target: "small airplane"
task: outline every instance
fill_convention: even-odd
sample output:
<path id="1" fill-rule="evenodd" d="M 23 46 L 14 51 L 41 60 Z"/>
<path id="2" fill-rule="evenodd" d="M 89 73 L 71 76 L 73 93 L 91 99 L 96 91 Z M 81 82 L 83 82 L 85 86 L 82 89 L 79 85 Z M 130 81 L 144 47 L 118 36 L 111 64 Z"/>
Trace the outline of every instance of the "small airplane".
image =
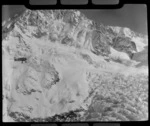
<path id="1" fill-rule="evenodd" d="M 23 57 L 19 58 L 14 58 L 15 61 L 21 61 L 22 63 L 25 62 L 26 63 L 27 62 L 27 58 L 26 57 Z"/>

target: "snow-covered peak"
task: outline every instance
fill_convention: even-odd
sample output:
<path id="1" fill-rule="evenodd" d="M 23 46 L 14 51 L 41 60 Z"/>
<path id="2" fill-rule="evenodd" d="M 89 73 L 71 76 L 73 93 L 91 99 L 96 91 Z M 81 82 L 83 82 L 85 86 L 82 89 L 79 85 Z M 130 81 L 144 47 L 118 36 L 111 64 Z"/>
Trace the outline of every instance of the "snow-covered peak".
<path id="1" fill-rule="evenodd" d="M 113 94 L 117 95 L 116 99 L 118 100 L 118 96 L 122 96 L 119 90 L 128 96 L 128 90 L 122 90 L 125 86 L 128 87 L 134 86 L 131 94 L 133 94 L 133 90 L 137 90 L 136 86 L 141 89 L 137 82 L 127 85 L 128 78 L 124 79 L 121 77 L 131 75 L 141 74 L 147 73 L 145 68 L 142 73 L 138 68 L 134 67 L 138 62 L 131 60 L 132 54 L 143 50 L 145 37 L 133 35 L 132 31 L 128 28 L 114 27 L 104 26 L 86 18 L 80 11 L 76 10 L 27 10 L 17 18 L 14 18 L 4 25 L 2 33 L 3 39 L 2 43 L 3 57 L 4 81 L 3 86 L 9 94 L 5 95 L 5 101 L 10 95 L 14 100 L 9 100 L 7 106 L 5 108 L 5 113 L 9 107 L 9 116 L 15 120 L 24 121 L 38 120 L 47 121 L 51 121 L 51 116 L 58 119 L 52 119 L 52 121 L 62 118 L 60 115 L 68 112 L 84 110 L 83 113 L 88 112 L 88 108 L 99 91 L 100 95 L 100 104 L 96 107 L 92 108 L 100 108 L 101 112 L 105 109 L 104 106 L 108 107 L 108 105 L 103 103 L 103 97 L 106 97 L 106 101 L 113 101 L 116 105 L 116 100 L 110 100 L 110 98 L 115 98 Z M 72 116 L 69 117 L 68 114 L 64 116 L 68 122 L 69 118 L 73 121 L 77 119 Z M 142 86 L 147 83 L 139 81 Z M 113 92 L 118 90 L 118 94 Z M 113 114 L 117 118 L 119 117 Z M 145 90 L 141 92 L 145 92 Z"/>
<path id="2" fill-rule="evenodd" d="M 133 31 L 130 29 L 126 27 L 112 26 L 108 26 L 108 28 L 110 28 L 116 33 L 121 36 L 132 38 L 134 35 Z"/>
<path id="3" fill-rule="evenodd" d="M 40 38 L 44 37 L 48 38 L 50 42 L 55 42 L 64 44 L 74 46 L 78 48 L 85 48 L 90 50 L 94 52 L 95 54 L 100 55 L 108 55 L 110 52 L 110 47 L 116 46 L 116 42 L 112 41 L 117 37 L 122 38 L 120 39 L 115 39 L 120 41 L 121 44 L 121 40 L 125 41 L 124 42 L 124 46 L 128 47 L 127 43 L 135 43 L 138 52 L 143 50 L 144 48 L 148 43 L 147 36 L 142 35 L 134 32 L 130 29 L 126 27 L 112 26 L 104 26 L 103 24 L 99 23 L 99 24 L 94 21 L 87 19 L 86 16 L 79 11 L 77 10 L 30 10 L 28 9 L 14 21 L 10 21 L 10 23 L 4 29 L 5 33 L 10 32 L 14 32 L 18 34 L 23 34 L 22 36 L 29 38 Z M 125 50 L 130 53 L 135 52 L 135 50 Z M 130 46 L 134 44 L 129 44 Z"/>

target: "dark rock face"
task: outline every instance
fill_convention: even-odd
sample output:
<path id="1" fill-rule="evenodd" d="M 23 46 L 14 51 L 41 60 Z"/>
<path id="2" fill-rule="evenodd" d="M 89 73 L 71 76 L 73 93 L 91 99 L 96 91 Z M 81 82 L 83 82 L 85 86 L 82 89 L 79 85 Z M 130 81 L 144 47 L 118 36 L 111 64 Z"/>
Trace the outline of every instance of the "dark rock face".
<path id="1" fill-rule="evenodd" d="M 16 112 L 10 112 L 9 115 L 11 118 L 14 118 L 12 119 L 18 122 L 30 122 L 31 121 L 30 117 L 22 113 Z"/>
<path id="2" fill-rule="evenodd" d="M 14 26 L 14 22 L 13 24 L 12 22 L 8 28 L 7 27 L 3 27 L 2 30 L 2 40 L 5 39 L 8 33 L 13 30 Z"/>
<path id="3" fill-rule="evenodd" d="M 86 54 L 81 54 L 82 58 L 86 60 L 89 64 L 92 64 L 93 62 L 90 56 Z"/>
<path id="4" fill-rule="evenodd" d="M 80 114 L 79 116 L 78 112 L 74 111 L 69 111 L 71 112 L 68 112 L 58 115 L 57 114 L 51 117 L 43 118 L 32 118 L 27 115 L 20 112 L 11 112 L 10 111 L 9 116 L 15 120 L 17 122 L 64 122 L 64 121 L 68 122 L 73 121 L 71 122 L 76 121 L 80 121 Z"/>
<path id="5" fill-rule="evenodd" d="M 110 52 L 109 45 L 107 41 L 105 40 L 105 36 L 103 36 L 100 32 L 96 31 L 94 31 L 92 35 L 92 45 L 95 50 L 95 52 L 94 50 L 95 54 L 100 55 L 108 55 Z"/>
<path id="6" fill-rule="evenodd" d="M 133 60 L 140 62 L 142 62 L 138 64 L 137 67 L 144 66 L 142 65 L 148 66 L 148 60 L 149 62 L 148 57 L 148 46 L 146 46 L 144 50 L 140 52 L 134 54 L 133 56 Z"/>
<path id="7" fill-rule="evenodd" d="M 63 44 L 69 45 L 67 44 L 72 44 L 73 40 L 73 39 L 67 36 L 63 38 L 61 42 Z"/>
<path id="8" fill-rule="evenodd" d="M 133 51 L 137 52 L 135 51 L 137 51 L 135 43 L 130 40 L 130 39 L 126 37 L 127 38 L 123 37 L 115 37 L 113 40 L 113 45 L 112 43 L 113 48 L 114 48 L 119 51 L 122 52 L 123 52 L 127 53 L 130 57 L 131 59 L 133 55 Z"/>
<path id="9" fill-rule="evenodd" d="M 40 38 L 47 35 L 47 33 L 46 32 L 42 32 L 39 30 L 36 32 L 37 33 L 32 35 L 36 37 L 36 38 Z"/>
<path id="10" fill-rule="evenodd" d="M 137 51 L 135 43 L 128 38 L 118 33 L 116 33 L 110 28 L 108 30 L 106 26 L 100 25 L 94 22 L 88 24 L 88 26 L 83 26 L 87 23 L 82 20 L 88 20 L 82 14 L 78 15 L 75 14 L 76 10 L 67 10 L 63 11 L 59 10 L 44 11 L 39 11 L 30 11 L 24 15 L 23 15 L 21 20 L 19 19 L 8 28 L 4 27 L 2 31 L 4 36 L 7 36 L 10 31 L 13 31 L 15 25 L 17 25 L 24 35 L 26 35 L 26 26 L 31 26 L 37 28 L 36 32 L 31 33 L 31 37 L 40 38 L 44 36 L 48 35 L 50 42 L 57 42 L 61 41 L 61 44 L 68 45 L 74 45 L 78 48 L 85 48 L 80 45 L 78 40 L 82 40 L 90 42 L 94 49 L 95 50 L 91 50 L 94 54 L 98 55 L 107 56 L 110 54 L 110 47 L 114 48 L 120 52 L 124 52 L 128 54 L 130 58 L 135 57 L 133 53 Z M 59 74 L 53 65 L 47 62 L 42 62 L 36 57 L 31 57 L 28 61 L 33 69 L 29 72 L 35 72 L 35 76 L 29 75 L 31 76 L 25 76 L 28 80 L 25 84 L 24 80 L 25 80 L 22 76 L 18 81 L 15 88 L 17 93 L 28 96 L 34 94 L 34 93 L 38 94 L 42 94 L 45 90 L 49 90 L 60 81 Z M 116 93 L 112 87 L 114 87 L 114 82 L 122 93 L 127 92 L 122 89 L 127 85 L 124 81 L 120 85 L 120 78 L 117 83 L 117 80 L 108 82 L 104 80 L 102 83 L 104 83 L 106 87 L 102 88 L 100 92 L 104 92 L 104 99 L 100 99 L 99 95 L 98 98 L 101 100 L 95 104 L 93 110 L 96 112 L 90 115 L 91 118 L 95 118 L 98 116 L 97 112 L 106 117 L 106 120 L 109 115 L 116 117 L 117 118 L 108 118 L 114 120 L 118 119 L 118 115 L 113 111 L 114 107 L 120 107 L 118 99 L 121 95 Z M 32 118 L 20 112 L 12 112 L 8 115 L 16 121 L 21 122 L 39 122 L 72 121 L 81 121 L 77 113 L 73 111 L 69 111 L 71 112 L 60 114 L 62 115 L 56 115 L 52 117 L 44 118 Z M 32 51 L 30 47 L 26 43 L 18 30 L 15 37 L 19 37 L 19 42 L 17 45 L 16 57 L 22 57 L 14 60 L 16 61 L 26 62 L 28 56 Z M 85 54 L 81 54 L 81 57 L 85 60 L 90 64 L 94 64 L 90 56 Z M 113 94 L 109 102 L 109 100 L 105 95 L 111 91 L 106 89 L 111 89 Z M 62 23 L 65 26 L 70 25 L 65 30 L 61 27 Z M 120 114 L 119 117 L 126 121 L 127 119 Z M 57 25 L 61 30 L 55 30 L 58 28 L 53 27 L 53 25 Z M 78 34 L 77 35 L 76 42 L 74 39 L 74 33 Z M 100 80 L 103 80 L 103 76 L 96 82 L 100 83 Z M 103 121 L 103 118 L 99 117 L 98 121 Z M 61 22 L 57 23 L 58 19 L 62 19 Z M 93 89 L 90 94 L 91 96 L 95 90 Z M 41 72 L 43 77 L 37 75 Z M 116 95 L 116 101 L 112 99 Z M 28 111 L 32 111 L 33 108 L 29 108 Z M 9 50 L 11 49 L 8 45 L 7 49 Z M 120 59 L 116 61 L 122 63 Z M 42 80 L 38 81 L 38 76 Z M 105 60 L 110 61 L 109 57 Z M 40 99 L 38 96 L 34 99 Z M 143 87 L 143 84 L 148 84 L 144 82 L 141 87 Z M 41 12 L 44 16 L 40 16 Z M 48 23 L 52 21 L 54 24 Z M 72 32 L 74 30 L 73 34 L 68 34 Z M 73 103 L 73 100 L 68 103 Z M 37 87 L 40 86 L 41 90 Z M 141 120 L 139 119 L 132 119 L 135 120 Z M 109 81 L 109 77 L 107 80 Z M 127 87 L 131 87 L 130 85 Z M 121 88 L 118 86 L 122 86 Z M 124 113 L 123 111 L 120 112 Z M 54 18 L 51 17 L 54 16 Z M 133 84 L 133 82 L 130 83 Z"/>

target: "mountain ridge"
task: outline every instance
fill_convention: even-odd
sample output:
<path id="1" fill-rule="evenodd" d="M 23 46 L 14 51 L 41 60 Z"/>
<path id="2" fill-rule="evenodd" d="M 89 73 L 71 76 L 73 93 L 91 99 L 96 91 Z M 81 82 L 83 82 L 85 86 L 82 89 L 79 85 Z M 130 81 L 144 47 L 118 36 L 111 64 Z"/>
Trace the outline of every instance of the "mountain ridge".
<path id="1" fill-rule="evenodd" d="M 146 112 L 147 106 L 140 99 L 147 99 L 147 68 L 136 68 L 135 64 L 132 60 L 132 54 L 135 53 L 140 52 L 145 45 L 141 40 L 144 40 L 142 38 L 138 40 L 134 34 L 130 35 L 121 28 L 111 28 L 102 24 L 99 24 L 93 21 L 89 20 L 78 11 L 74 10 L 40 10 L 34 11 L 28 10 L 15 20 L 8 23 L 8 26 L 3 27 L 3 40 L 2 42 L 4 55 L 3 56 L 4 80 L 3 84 L 5 92 L 3 93 L 6 101 L 5 114 L 11 117 L 16 121 L 44 121 L 79 120 L 78 114 L 81 112 L 85 118 L 88 114 L 88 107 L 92 102 L 95 95 L 99 93 L 100 104 L 94 104 L 94 111 L 100 111 L 100 115 L 98 120 L 141 120 L 140 116 L 144 119 L 147 119 L 147 112 Z M 136 118 L 135 114 L 130 112 L 133 110 L 130 102 L 128 106 L 126 99 L 130 101 L 139 100 L 135 104 L 139 103 L 138 108 L 142 103 L 145 108 L 143 109 L 141 114 Z M 130 110 L 124 112 L 126 105 Z M 124 107 L 120 100 L 124 100 Z M 8 100 L 7 97 L 11 96 Z M 11 102 L 16 101 L 14 104 Z M 145 111 L 145 115 L 141 115 L 144 113 Z M 8 107 L 9 109 L 7 114 Z"/>
<path id="2" fill-rule="evenodd" d="M 8 32 L 13 30 L 16 25 L 19 27 L 24 34 L 28 34 L 28 38 L 29 36 L 31 37 L 36 36 L 34 37 L 40 38 L 47 35 L 51 41 L 62 41 L 63 44 L 69 44 L 78 47 L 88 48 L 98 55 L 106 55 L 110 54 L 110 46 L 114 48 L 115 43 L 117 43 L 112 40 L 115 39 L 120 38 L 124 39 L 124 43 L 128 42 L 129 43 L 135 43 L 134 48 L 138 48 L 137 50 L 135 49 L 134 50 L 139 52 L 143 50 L 143 49 L 147 44 L 147 35 L 143 35 L 132 31 L 128 28 L 121 27 L 105 26 L 102 23 L 98 24 L 94 21 L 87 19 L 86 16 L 79 11 L 77 10 L 44 10 L 46 11 L 40 10 L 31 10 L 27 9 L 26 11 L 15 20 L 11 22 L 7 26 L 7 27 L 3 25 L 2 32 L 4 33 L 8 33 Z M 123 51 L 119 50 L 118 51 L 124 52 L 128 54 L 130 58 L 130 56 L 133 52 L 133 48 L 132 51 L 130 50 Z M 129 46 L 132 47 L 132 44 Z M 126 43 L 125 46 L 127 47 Z"/>

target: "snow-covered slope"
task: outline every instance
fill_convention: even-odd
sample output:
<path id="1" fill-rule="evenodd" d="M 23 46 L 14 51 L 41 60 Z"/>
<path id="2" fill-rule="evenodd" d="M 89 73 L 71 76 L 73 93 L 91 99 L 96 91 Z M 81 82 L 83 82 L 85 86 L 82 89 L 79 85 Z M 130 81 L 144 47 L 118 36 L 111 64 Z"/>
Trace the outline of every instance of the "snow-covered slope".
<path id="1" fill-rule="evenodd" d="M 3 26 L 3 34 L 2 32 L 3 39 L 2 43 L 3 55 L 3 91 L 4 99 L 6 104 L 4 109 L 5 111 L 4 115 L 11 117 L 16 121 L 35 121 L 38 119 L 41 121 L 60 121 L 62 117 L 58 115 L 63 115 L 65 119 L 63 120 L 85 120 L 84 117 L 87 113 L 92 102 L 97 93 L 103 92 L 104 96 L 110 95 L 107 88 L 115 87 L 116 95 L 121 89 L 125 98 L 126 91 L 122 87 L 118 89 L 121 86 L 125 86 L 125 84 L 119 83 L 114 86 L 111 85 L 115 82 L 115 77 L 125 78 L 125 80 L 132 75 L 134 77 L 141 76 L 145 79 L 140 81 L 146 86 L 141 89 L 139 88 L 140 80 L 137 81 L 136 90 L 141 90 L 142 94 L 138 97 L 140 104 L 146 105 L 140 101 L 142 99 L 146 89 L 147 79 L 143 77 L 148 76 L 148 70 L 144 68 L 136 68 L 134 64 L 138 63 L 132 63 L 131 54 L 142 50 L 141 45 L 145 46 L 144 38 L 138 36 L 138 41 L 135 35 L 133 36 L 129 29 L 125 28 L 122 35 L 120 32 L 120 27 L 117 28 L 113 27 L 107 27 L 103 25 L 99 25 L 85 17 L 80 11 L 74 10 L 38 10 L 36 11 L 26 10 L 22 15 Z M 75 117 L 69 117 L 70 113 L 73 113 Z M 147 120 L 147 114 L 141 117 Z M 133 83 L 128 82 L 127 84 L 134 86 Z M 116 60 L 120 60 L 122 62 L 117 62 Z M 104 89 L 101 89 L 105 83 Z M 134 96 L 136 100 L 136 93 L 135 93 Z M 135 89 L 131 89 L 131 93 Z M 103 121 L 103 118 L 98 119 Z M 134 120 L 140 120 L 139 118 Z M 132 80 L 132 78 L 128 80 Z M 109 85 L 113 86 L 109 87 Z"/>
<path id="2" fill-rule="evenodd" d="M 110 57 L 117 60 L 117 59 L 121 59 L 130 60 L 129 56 L 125 53 L 123 52 L 119 52 L 116 50 L 112 48 L 110 48 L 111 54 L 110 52 Z"/>

